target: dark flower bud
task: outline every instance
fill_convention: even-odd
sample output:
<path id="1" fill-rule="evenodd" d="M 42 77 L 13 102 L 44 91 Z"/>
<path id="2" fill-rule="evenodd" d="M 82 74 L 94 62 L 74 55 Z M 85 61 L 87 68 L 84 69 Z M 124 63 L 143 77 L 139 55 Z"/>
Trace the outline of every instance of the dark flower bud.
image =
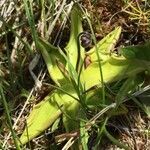
<path id="1" fill-rule="evenodd" d="M 85 31 L 86 32 L 82 32 L 80 37 L 81 45 L 82 47 L 86 48 L 90 46 L 92 42 L 92 38 L 90 33 Z"/>

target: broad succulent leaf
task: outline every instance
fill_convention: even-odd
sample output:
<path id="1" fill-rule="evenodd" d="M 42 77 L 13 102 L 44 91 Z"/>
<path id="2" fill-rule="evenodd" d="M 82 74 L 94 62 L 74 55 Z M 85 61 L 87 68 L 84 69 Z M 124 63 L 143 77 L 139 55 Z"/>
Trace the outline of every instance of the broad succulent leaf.
<path id="1" fill-rule="evenodd" d="M 29 116 L 27 120 L 27 126 L 22 135 L 20 138 L 21 143 L 24 144 L 26 143 L 40 134 L 51 125 L 55 122 L 56 119 L 60 117 L 60 115 L 64 113 L 64 117 L 66 113 L 68 116 L 72 117 L 76 116 L 75 111 L 74 111 L 76 107 L 78 111 L 79 105 L 77 100 L 76 100 L 72 97 L 62 91 L 58 90 L 55 90 L 54 92 L 45 97 L 45 99 L 35 106 Z M 69 92 L 68 93 L 73 96 L 77 98 L 76 92 L 75 91 L 72 86 L 73 85 L 67 84 L 61 88 L 64 90 Z M 76 124 L 75 122 L 74 124 L 71 119 L 70 125 L 72 123 L 72 128 L 78 127 L 74 125 Z M 66 124 L 69 123 L 68 121 Z"/>
<path id="2" fill-rule="evenodd" d="M 143 65 L 140 61 L 134 60 L 128 60 L 122 57 L 121 58 L 110 56 L 110 59 L 105 62 L 103 62 L 101 63 L 102 67 L 103 77 L 105 83 L 109 83 L 115 81 L 125 78 L 126 78 L 135 74 L 139 73 L 147 68 L 147 66 L 143 67 Z M 83 71 L 81 78 L 81 82 L 85 85 L 85 89 L 87 90 L 95 86 L 101 86 L 101 77 L 99 73 L 99 66 L 98 62 L 96 62 L 91 64 L 90 64 L 87 69 Z"/>
<path id="3" fill-rule="evenodd" d="M 39 49 L 44 59 L 47 66 L 48 71 L 52 80 L 59 86 L 64 85 L 66 81 L 63 73 L 58 66 L 59 65 L 58 62 L 60 62 L 64 65 L 62 67 L 66 68 L 65 67 L 66 62 L 65 60 L 61 54 L 59 53 L 59 49 L 53 46 L 49 43 L 47 41 L 43 41 L 45 40 L 39 38 L 37 42 L 38 46 Z"/>
<path id="4" fill-rule="evenodd" d="M 78 46 L 80 46 L 80 59 L 84 60 L 84 48 L 83 48 L 79 45 L 79 41 L 78 40 L 80 39 L 79 35 L 82 31 L 83 33 L 81 18 L 82 20 L 81 16 L 82 13 L 76 4 L 72 9 L 71 16 L 71 29 L 70 38 L 68 43 L 66 47 L 65 46 L 65 50 L 66 50 L 69 61 L 73 66 L 75 68 L 76 68 L 78 56 L 79 54 L 79 48 Z"/>
<path id="5" fill-rule="evenodd" d="M 59 110 L 57 105 L 55 101 L 55 100 L 57 96 L 57 93 L 53 93 L 53 94 L 46 97 L 45 100 L 44 100 L 35 106 L 29 116 L 28 116 L 26 129 L 24 131 L 20 138 L 21 143 L 24 144 L 26 143 L 40 134 L 46 129 L 60 116 L 62 112 Z M 57 99 L 57 101 L 61 102 L 58 98 Z"/>
<path id="6" fill-rule="evenodd" d="M 114 30 L 111 32 L 101 40 L 97 43 L 97 47 L 100 58 L 103 61 L 107 61 L 107 59 L 109 59 L 112 52 L 120 36 L 121 32 L 121 27 L 119 26 L 120 27 L 116 27 L 115 30 Z M 98 61 L 98 59 L 96 51 L 96 47 L 93 47 L 91 50 L 86 53 L 86 55 L 89 55 L 91 59 L 91 63 L 92 62 Z"/>

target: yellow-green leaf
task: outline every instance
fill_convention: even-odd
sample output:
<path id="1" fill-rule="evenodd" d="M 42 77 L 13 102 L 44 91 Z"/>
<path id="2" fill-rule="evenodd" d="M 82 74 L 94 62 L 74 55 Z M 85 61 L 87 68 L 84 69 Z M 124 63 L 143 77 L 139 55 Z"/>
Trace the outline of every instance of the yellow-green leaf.
<path id="1" fill-rule="evenodd" d="M 120 36 L 121 32 L 121 27 L 119 26 L 120 27 L 116 27 L 116 29 L 111 32 L 100 41 L 97 44 L 98 51 L 101 59 L 104 61 L 108 59 L 109 59 L 109 57 L 111 52 L 114 48 Z M 92 63 L 93 62 L 98 61 L 98 60 L 96 52 L 96 48 L 94 46 L 91 50 L 86 53 L 87 56 L 88 54 L 91 58 Z"/>
<path id="2" fill-rule="evenodd" d="M 73 88 L 70 84 L 67 84 L 62 87 L 63 90 L 68 92 L 70 95 L 67 94 L 60 90 L 59 89 L 54 91 L 54 92 L 49 94 L 45 99 L 34 107 L 29 116 L 27 120 L 27 126 L 22 135 L 20 138 L 21 143 L 24 144 L 31 140 L 40 134 L 51 125 L 52 125 L 57 118 L 64 112 L 65 114 L 63 115 L 67 114 L 68 110 L 71 110 L 69 114 L 67 115 L 72 115 L 72 112 L 74 115 L 74 109 L 77 108 L 78 108 L 78 101 L 74 98 L 72 97 L 76 97 L 77 99 L 77 94 L 76 94 L 74 89 Z M 73 96 L 70 96 L 71 95 Z"/>
<path id="3" fill-rule="evenodd" d="M 81 59 L 83 60 L 84 58 L 84 48 L 82 48 L 79 44 L 79 37 L 78 37 L 81 32 L 83 32 L 81 18 L 82 20 L 81 15 L 82 17 L 81 13 L 80 8 L 79 9 L 77 5 L 75 5 L 72 10 L 71 15 L 71 29 L 70 38 L 68 43 L 65 49 L 67 53 L 68 58 L 70 62 L 73 66 L 75 68 L 76 68 L 78 56 L 80 55 L 80 58 Z M 79 47 L 77 46 L 80 46 L 80 54 L 79 53 Z"/>
<path id="4" fill-rule="evenodd" d="M 48 42 L 41 39 L 38 39 L 38 43 L 37 41 L 38 47 L 39 49 L 42 54 L 43 57 L 47 66 L 47 68 L 49 72 L 50 76 L 52 79 L 58 86 L 63 85 L 64 85 L 66 81 L 64 76 L 61 70 L 59 69 L 58 64 L 60 61 L 64 66 L 65 67 L 66 62 L 62 55 L 60 54 L 59 49 L 53 46 L 49 43 Z"/>
<path id="5" fill-rule="evenodd" d="M 122 79 L 136 74 L 146 69 L 140 61 L 133 60 L 135 61 L 125 59 L 124 57 L 110 57 L 109 60 L 102 62 L 102 67 L 103 79 L 105 83 L 108 83 Z M 90 89 L 90 88 L 99 85 L 97 86 L 101 86 L 101 77 L 99 73 L 99 66 L 98 62 L 95 62 L 88 66 L 86 70 L 84 70 L 82 75 L 81 77 L 81 81 L 85 87 L 86 90 Z"/>

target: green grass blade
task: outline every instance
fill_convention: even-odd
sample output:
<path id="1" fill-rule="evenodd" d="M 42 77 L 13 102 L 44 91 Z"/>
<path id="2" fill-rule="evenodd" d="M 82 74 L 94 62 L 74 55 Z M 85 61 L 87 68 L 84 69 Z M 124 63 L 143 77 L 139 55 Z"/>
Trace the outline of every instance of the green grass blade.
<path id="1" fill-rule="evenodd" d="M 5 39 L 7 51 L 8 65 L 8 67 L 10 71 L 10 85 L 11 85 L 13 90 L 16 90 L 15 86 L 13 82 L 15 81 L 13 81 L 14 79 L 14 71 L 12 63 L 10 59 L 10 51 L 9 53 L 10 49 L 9 51 L 8 40 L 7 35 L 5 35 Z"/>
<path id="2" fill-rule="evenodd" d="M 113 143 L 120 147 L 121 148 L 123 148 L 125 150 L 132 150 L 124 144 L 121 143 L 116 139 L 107 131 L 106 126 L 104 129 L 104 133 L 108 138 L 111 142 L 112 140 L 112 144 Z"/>
<path id="3" fill-rule="evenodd" d="M 10 113 L 6 99 L 4 93 L 1 82 L 0 84 L 0 93 L 2 101 L 6 114 L 6 119 L 7 117 L 9 127 L 13 138 L 14 142 L 15 145 L 17 150 L 21 150 L 21 149 L 18 143 L 18 138 L 13 129 L 11 119 Z"/>
<path id="4" fill-rule="evenodd" d="M 5 20 L 0 16 L 0 21 L 2 21 L 5 27 L 6 27 L 18 38 L 20 42 L 22 42 L 29 53 L 32 54 L 33 52 L 28 42 L 26 42 L 23 40 L 22 39 L 15 31 L 11 26 L 7 24 Z"/>
<path id="5" fill-rule="evenodd" d="M 98 135 L 96 139 L 96 142 L 94 143 L 96 143 L 94 147 L 94 149 L 98 149 L 98 147 L 101 141 L 105 127 L 108 120 L 108 117 L 105 117 L 107 118 L 103 121 L 102 126 L 101 125 L 99 132 L 98 130 Z"/>
<path id="6" fill-rule="evenodd" d="M 32 7 L 33 7 L 31 1 L 32 0 L 23 0 L 26 13 L 27 18 L 29 23 L 32 35 L 33 40 L 35 43 L 36 48 L 37 46 L 37 38 L 38 38 L 35 26 L 34 17 Z"/>

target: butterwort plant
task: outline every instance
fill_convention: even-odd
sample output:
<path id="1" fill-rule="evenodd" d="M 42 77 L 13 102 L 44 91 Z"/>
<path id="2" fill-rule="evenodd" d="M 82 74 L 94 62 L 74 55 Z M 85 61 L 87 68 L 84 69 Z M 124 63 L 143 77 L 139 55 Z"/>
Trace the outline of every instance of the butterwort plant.
<path id="1" fill-rule="evenodd" d="M 51 85 L 55 87 L 41 102 L 34 106 L 28 117 L 26 129 L 25 129 L 20 138 L 20 143 L 25 144 L 34 138 L 39 135 L 46 129 L 52 125 L 58 118 L 62 117 L 63 122 L 66 132 L 79 131 L 80 137 L 85 134 L 85 138 L 80 138 L 78 146 L 80 142 L 85 150 L 87 145 L 89 136 L 87 130 L 79 130 L 82 124 L 83 129 L 87 128 L 86 124 L 87 120 L 86 111 L 92 109 L 99 107 L 99 111 L 113 103 L 109 99 L 103 100 L 104 96 L 102 96 L 104 93 L 101 89 L 103 85 L 124 79 L 126 79 L 125 84 L 121 88 L 116 98 L 115 105 L 113 105 L 112 111 L 118 109 L 122 103 L 124 98 L 126 94 L 134 88 L 138 83 L 136 79 L 139 73 L 149 68 L 150 62 L 149 63 L 150 57 L 146 56 L 147 50 L 143 51 L 142 55 L 138 55 L 139 49 L 127 47 L 121 49 L 121 54 L 119 55 L 112 53 L 113 48 L 118 40 L 121 33 L 121 27 L 117 27 L 110 33 L 100 41 L 94 44 L 97 44 L 87 52 L 85 49 L 92 39 L 93 39 L 93 35 L 90 36 L 88 32 L 83 32 L 82 23 L 82 18 L 84 14 L 77 5 L 74 5 L 71 12 L 71 30 L 70 37 L 69 41 L 67 45 L 63 50 L 59 47 L 54 46 L 40 37 L 37 41 L 38 48 L 42 55 L 45 61 L 51 79 L 54 81 L 55 85 Z"/>

